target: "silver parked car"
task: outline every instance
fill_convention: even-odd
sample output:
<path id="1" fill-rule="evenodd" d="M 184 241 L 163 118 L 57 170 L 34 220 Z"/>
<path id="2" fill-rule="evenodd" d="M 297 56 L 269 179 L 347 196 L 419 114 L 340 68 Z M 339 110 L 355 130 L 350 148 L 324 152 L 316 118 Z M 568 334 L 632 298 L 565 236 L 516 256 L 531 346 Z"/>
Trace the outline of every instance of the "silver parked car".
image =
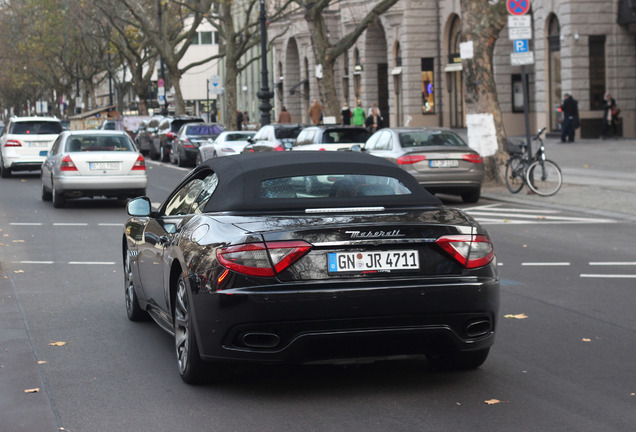
<path id="1" fill-rule="evenodd" d="M 85 130 L 87 131 L 63 131 L 54 143 L 48 156 L 42 165 L 41 180 L 42 199 L 46 201 L 52 200 L 55 208 L 63 207 L 68 199 L 73 198 L 103 196 L 121 199 L 145 195 L 147 180 L 145 160 L 128 135 L 122 131 Z"/>
<path id="2" fill-rule="evenodd" d="M 378 131 L 369 138 L 363 149 L 370 154 L 390 160 L 415 177 L 422 186 L 432 193 L 440 193 L 460 195 L 464 202 L 473 203 L 479 201 L 484 174 L 484 166 L 482 157 L 465 143 L 459 135 L 449 130 L 437 128 L 386 128 Z"/>
<path id="3" fill-rule="evenodd" d="M 224 131 L 214 140 L 207 140 L 209 141 L 198 148 L 199 154 L 197 157 L 197 165 L 204 161 L 213 157 L 227 156 L 241 153 L 245 147 L 249 143 L 248 139 L 254 136 L 256 132 L 254 131 Z"/>

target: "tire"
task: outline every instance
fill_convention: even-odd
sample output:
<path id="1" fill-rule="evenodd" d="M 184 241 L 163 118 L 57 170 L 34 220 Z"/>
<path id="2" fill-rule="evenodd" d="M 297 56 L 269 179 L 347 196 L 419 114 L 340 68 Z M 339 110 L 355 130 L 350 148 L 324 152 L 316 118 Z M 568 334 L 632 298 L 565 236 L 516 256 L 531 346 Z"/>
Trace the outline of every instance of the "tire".
<path id="1" fill-rule="evenodd" d="M 52 186 L 52 195 L 53 207 L 56 208 L 61 208 L 65 207 L 66 203 L 66 200 L 64 196 L 56 190 L 55 183 L 53 183 Z"/>
<path id="2" fill-rule="evenodd" d="M 479 201 L 481 193 L 481 188 L 479 188 L 479 189 L 461 194 L 461 197 L 464 203 L 476 203 Z"/>
<path id="3" fill-rule="evenodd" d="M 3 178 L 7 178 L 11 177 L 11 168 L 8 168 L 4 167 L 4 161 L 0 159 L 0 177 Z"/>
<path id="4" fill-rule="evenodd" d="M 434 369 L 446 371 L 473 370 L 481 366 L 487 358 L 489 353 L 489 348 L 477 351 L 448 353 L 437 355 L 430 355 L 426 357 L 428 361 Z"/>
<path id="5" fill-rule="evenodd" d="M 195 332 L 194 333 L 193 319 L 190 306 L 190 301 L 184 276 L 182 273 L 178 280 L 176 294 L 174 304 L 174 322 L 175 344 L 179 373 L 183 381 L 190 384 L 198 384 L 203 381 L 205 369 L 204 364 L 200 357 Z"/>
<path id="6" fill-rule="evenodd" d="M 181 157 L 180 153 L 177 149 L 176 154 L 176 162 L 177 166 L 181 167 L 185 167 L 187 164 Z"/>
<path id="7" fill-rule="evenodd" d="M 543 161 L 536 161 L 531 164 L 526 171 L 526 182 L 531 190 L 538 195 L 543 196 L 551 196 L 557 193 L 560 189 L 562 185 L 562 174 L 560 168 L 553 162 L 549 160 Z"/>
<path id="8" fill-rule="evenodd" d="M 506 185 L 509 191 L 514 194 L 519 192 L 523 187 L 525 179 L 524 178 L 524 174 L 525 160 L 519 155 L 512 155 L 509 159 L 506 164 L 505 173 L 505 179 Z"/>
<path id="9" fill-rule="evenodd" d="M 170 158 L 170 154 L 167 150 L 162 144 L 160 147 L 160 153 L 159 158 L 161 162 L 169 162 Z"/>
<path id="10" fill-rule="evenodd" d="M 124 269 L 124 291 L 126 311 L 129 320 L 137 322 L 142 321 L 146 321 L 149 317 L 146 311 L 145 311 L 140 307 L 136 293 L 133 278 L 132 267 L 130 261 L 129 251 L 126 249 L 124 253 Z"/>
<path id="11" fill-rule="evenodd" d="M 159 154 L 156 150 L 153 144 L 151 142 L 149 150 L 149 155 L 151 160 L 158 160 L 159 158 Z"/>
<path id="12" fill-rule="evenodd" d="M 51 191 L 46 188 L 43 181 L 41 183 L 41 197 L 43 201 L 51 201 L 53 196 Z"/>

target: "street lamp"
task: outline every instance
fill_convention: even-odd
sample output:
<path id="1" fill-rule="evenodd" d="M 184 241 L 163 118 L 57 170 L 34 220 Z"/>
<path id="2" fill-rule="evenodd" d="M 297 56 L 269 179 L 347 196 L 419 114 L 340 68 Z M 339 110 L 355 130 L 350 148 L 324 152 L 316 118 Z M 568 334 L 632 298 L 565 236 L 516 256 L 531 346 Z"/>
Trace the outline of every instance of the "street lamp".
<path id="1" fill-rule="evenodd" d="M 265 0 L 260 0 L 260 12 L 259 17 L 260 25 L 261 59 L 261 89 L 257 94 L 257 96 L 261 101 L 259 108 L 261 112 L 260 122 L 261 126 L 271 124 L 271 105 L 270 100 L 273 96 L 273 95 L 268 86 L 267 53 L 267 38 L 266 19 Z"/>

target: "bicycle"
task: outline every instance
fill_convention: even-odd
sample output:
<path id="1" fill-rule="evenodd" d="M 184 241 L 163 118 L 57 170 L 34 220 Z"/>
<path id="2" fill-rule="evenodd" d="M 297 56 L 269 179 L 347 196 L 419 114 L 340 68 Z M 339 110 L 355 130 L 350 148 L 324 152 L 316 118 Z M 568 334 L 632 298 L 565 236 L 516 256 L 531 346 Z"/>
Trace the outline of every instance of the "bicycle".
<path id="1" fill-rule="evenodd" d="M 505 174 L 506 186 L 511 193 L 518 193 L 523 187 L 525 183 L 531 191 L 541 196 L 551 196 L 557 193 L 561 188 L 563 180 L 561 171 L 558 165 L 554 162 L 546 158 L 545 148 L 541 136 L 546 129 L 544 126 L 531 140 L 540 142 L 538 148 L 533 157 L 530 156 L 525 142 L 521 142 L 515 143 L 509 142 L 508 149 L 510 157 L 506 163 Z"/>

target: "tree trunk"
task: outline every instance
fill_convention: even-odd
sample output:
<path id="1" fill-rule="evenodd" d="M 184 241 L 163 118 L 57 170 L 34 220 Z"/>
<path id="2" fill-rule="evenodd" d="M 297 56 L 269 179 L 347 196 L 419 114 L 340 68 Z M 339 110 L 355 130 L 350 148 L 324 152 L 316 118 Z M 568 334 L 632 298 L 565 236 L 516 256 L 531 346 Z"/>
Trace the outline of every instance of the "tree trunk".
<path id="1" fill-rule="evenodd" d="M 503 167 L 508 156 L 505 150 L 505 132 L 494 79 L 493 62 L 494 47 L 498 36 L 506 21 L 507 14 L 504 0 L 499 0 L 491 5 L 488 0 L 461 0 L 462 26 L 462 36 L 464 51 L 462 58 L 464 93 L 466 108 L 469 145 L 479 151 L 482 156 L 486 157 L 486 181 L 503 182 Z M 472 43 L 472 57 L 467 53 Z"/>

